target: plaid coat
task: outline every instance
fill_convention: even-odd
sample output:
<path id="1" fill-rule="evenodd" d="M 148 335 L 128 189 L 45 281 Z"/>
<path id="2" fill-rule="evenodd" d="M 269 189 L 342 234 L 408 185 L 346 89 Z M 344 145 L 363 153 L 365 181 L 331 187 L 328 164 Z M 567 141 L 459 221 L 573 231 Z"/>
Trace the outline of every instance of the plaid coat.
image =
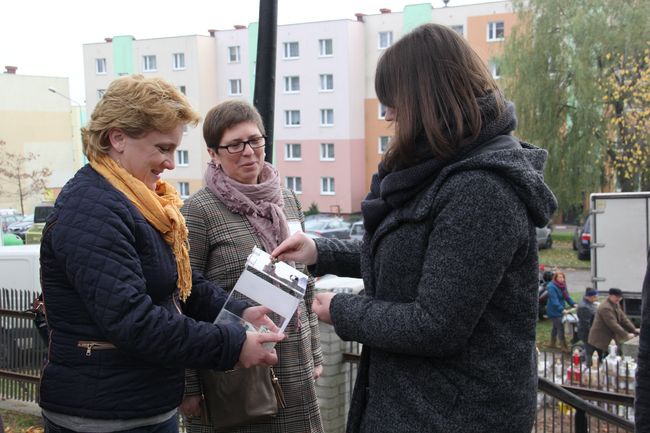
<path id="1" fill-rule="evenodd" d="M 274 371 L 278 377 L 287 402 L 287 407 L 279 411 L 278 416 L 268 423 L 262 423 L 241 427 L 232 431 L 244 433 L 255 432 L 271 433 L 276 432 L 308 432 L 317 433 L 323 431 L 313 376 L 314 366 L 322 364 L 322 355 L 319 338 L 318 318 L 310 311 L 315 287 L 311 278 L 304 299 L 299 306 L 300 322 L 294 317 L 285 331 L 288 338 L 276 345 L 279 362 Z M 189 233 L 191 267 L 203 273 L 207 279 L 217 283 L 226 290 L 231 290 L 242 272 L 247 257 L 255 246 L 262 248 L 262 243 L 245 216 L 231 212 L 208 188 L 203 188 L 186 201 L 181 211 L 185 217 Z M 283 189 L 284 210 L 288 223 L 297 222 L 303 225 L 304 217 L 299 203 L 292 191 Z M 196 370 L 188 370 L 186 381 L 186 394 L 196 394 L 201 392 Z M 212 433 L 214 429 L 197 418 L 187 419 L 189 433 Z"/>

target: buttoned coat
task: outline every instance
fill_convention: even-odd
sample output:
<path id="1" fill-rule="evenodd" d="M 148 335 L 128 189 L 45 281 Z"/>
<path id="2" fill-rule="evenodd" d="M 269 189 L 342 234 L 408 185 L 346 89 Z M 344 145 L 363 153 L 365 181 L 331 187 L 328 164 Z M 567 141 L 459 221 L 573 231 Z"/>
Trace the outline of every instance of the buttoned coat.
<path id="1" fill-rule="evenodd" d="M 615 340 L 617 345 L 619 345 L 628 339 L 628 335 L 636 330 L 634 325 L 625 314 L 620 306 L 606 299 L 598 308 L 591 328 L 589 334 L 588 343 L 597 348 L 603 350 L 607 350 L 611 340 Z"/>
<path id="2" fill-rule="evenodd" d="M 650 265 L 647 267 L 642 290 L 642 306 L 641 329 L 639 341 L 638 366 L 636 376 L 635 419 L 636 433 L 650 433 Z"/>
<path id="3" fill-rule="evenodd" d="M 484 153 L 446 166 L 418 195 L 400 207 L 390 210 L 374 231 L 367 231 L 362 242 L 317 239 L 318 263 L 312 268 L 314 276 L 332 272 L 341 276 L 363 276 L 365 295 L 338 294 L 331 300 L 330 313 L 336 333 L 343 339 L 362 342 L 363 349 L 347 424 L 348 433 L 418 432 L 437 433 L 530 433 L 534 420 L 537 388 L 535 342 L 538 266 L 535 227 L 545 225 L 555 207 L 555 201 L 541 174 L 547 152 L 523 143 L 514 148 Z M 497 141 L 519 143 L 512 136 L 501 136 Z"/>
<path id="4" fill-rule="evenodd" d="M 313 376 L 314 366 L 322 364 L 322 354 L 320 346 L 318 320 L 311 310 L 314 286 L 311 277 L 305 297 L 299 306 L 299 321 L 294 317 L 285 331 L 287 338 L 276 345 L 279 362 L 274 368 L 288 404 L 272 422 L 255 424 L 231 430 L 232 432 L 297 433 L 322 433 L 322 425 Z M 182 211 L 188 227 L 192 268 L 202 271 L 208 280 L 216 282 L 227 290 L 231 290 L 243 270 L 247 258 L 254 246 L 263 248 L 262 243 L 245 216 L 232 212 L 206 187 L 185 201 Z M 290 227 L 301 226 L 304 218 L 298 200 L 290 190 L 283 189 L 284 212 Z M 210 426 L 202 423 L 200 418 L 189 418 L 189 433 L 214 432 Z M 196 394 L 200 390 L 195 371 L 187 373 L 186 394 Z M 299 269 L 306 270 L 302 265 Z"/>

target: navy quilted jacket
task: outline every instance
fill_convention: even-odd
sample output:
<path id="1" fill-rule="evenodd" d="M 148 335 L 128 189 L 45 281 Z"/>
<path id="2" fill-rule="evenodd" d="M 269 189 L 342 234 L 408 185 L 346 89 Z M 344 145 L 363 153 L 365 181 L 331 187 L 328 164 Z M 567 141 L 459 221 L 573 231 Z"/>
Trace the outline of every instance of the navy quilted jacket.
<path id="1" fill-rule="evenodd" d="M 40 406 L 48 410 L 83 417 L 110 419 L 128 419 L 157 415 L 177 407 L 181 401 L 184 384 L 184 367 L 231 369 L 237 361 L 246 335 L 241 327 L 216 327 L 212 322 L 226 298 L 226 292 L 204 279 L 199 273 L 194 273 L 192 295 L 182 307 L 177 297 L 177 273 L 173 253 L 161 236 L 126 197 L 90 167 L 86 165 L 63 188 L 44 231 L 40 257 L 45 301 L 50 332 L 49 360 L 42 373 Z"/>

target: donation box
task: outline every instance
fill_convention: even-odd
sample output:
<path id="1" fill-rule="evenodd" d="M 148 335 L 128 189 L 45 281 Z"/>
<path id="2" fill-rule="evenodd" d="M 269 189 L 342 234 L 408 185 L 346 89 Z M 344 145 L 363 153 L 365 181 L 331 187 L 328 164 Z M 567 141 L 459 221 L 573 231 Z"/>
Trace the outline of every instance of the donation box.
<path id="1" fill-rule="evenodd" d="M 309 277 L 286 263 L 275 261 L 269 254 L 254 246 L 252 253 L 248 257 L 243 271 L 229 295 L 227 300 L 215 321 L 216 324 L 238 323 L 245 327 L 247 331 L 269 332 L 268 328 L 264 326 L 257 327 L 246 321 L 235 312 L 236 308 L 229 308 L 233 300 L 246 301 L 252 306 L 263 306 L 271 310 L 266 314 L 280 330 L 278 331 L 283 332 L 294 314 L 305 293 Z"/>

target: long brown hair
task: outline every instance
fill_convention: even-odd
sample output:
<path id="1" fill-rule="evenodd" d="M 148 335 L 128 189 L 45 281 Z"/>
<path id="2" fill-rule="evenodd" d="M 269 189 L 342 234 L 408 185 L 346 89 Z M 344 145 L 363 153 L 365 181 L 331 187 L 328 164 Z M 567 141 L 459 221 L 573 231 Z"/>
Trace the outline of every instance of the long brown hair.
<path id="1" fill-rule="evenodd" d="M 477 98 L 492 93 L 496 94 L 498 110 L 503 111 L 504 101 L 496 84 L 482 60 L 463 38 L 453 30 L 445 26 L 436 24 L 426 24 L 416 28 L 387 49 L 378 62 L 375 80 L 375 88 L 378 99 L 384 105 L 395 109 L 395 135 L 384 157 L 384 163 L 387 169 L 398 169 L 417 163 L 423 153 L 445 161 L 457 154 L 463 146 L 472 142 L 477 138 L 481 128 L 481 114 Z M 422 148 L 423 138 L 428 142 L 428 148 Z"/>

